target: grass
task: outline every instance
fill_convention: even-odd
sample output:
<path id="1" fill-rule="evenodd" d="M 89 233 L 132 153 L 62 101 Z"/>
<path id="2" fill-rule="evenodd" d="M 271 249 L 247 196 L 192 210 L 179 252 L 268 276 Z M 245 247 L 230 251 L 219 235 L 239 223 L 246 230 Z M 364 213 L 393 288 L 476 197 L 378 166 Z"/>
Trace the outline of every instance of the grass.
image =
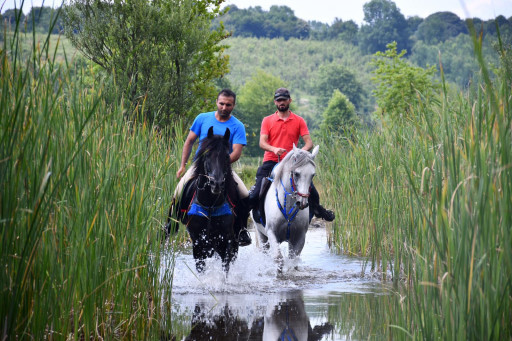
<path id="1" fill-rule="evenodd" d="M 510 339 L 512 335 L 511 319 L 512 315 L 512 235 L 512 120 L 510 70 L 503 67 L 492 81 L 479 53 L 480 42 L 475 40 L 476 54 L 481 63 L 484 82 L 454 97 L 446 88 L 439 96 L 425 101 L 414 109 L 416 119 L 400 126 L 390 126 L 370 135 L 359 135 L 357 141 L 325 140 L 320 179 L 325 183 L 323 201 L 335 202 L 338 220 L 334 223 L 330 243 L 338 252 L 367 256 L 371 270 L 380 271 L 384 279 L 390 274 L 396 285 L 406 285 L 405 298 L 394 303 L 392 329 L 394 337 L 420 339 Z M 508 53 L 503 46 L 502 56 Z"/>
<path id="2" fill-rule="evenodd" d="M 128 122 L 123 119 L 124 107 L 121 100 L 107 104 L 101 85 L 84 84 L 82 74 L 91 74 L 91 69 L 81 70 L 76 77 L 71 74 L 68 59 L 56 60 L 53 50 L 61 48 L 36 35 L 32 36 L 32 50 L 25 50 L 27 36 L 16 31 L 5 37 L 0 55 L 1 70 L 0 123 L 0 209 L 1 259 L 3 270 L 0 275 L 0 309 L 2 337 L 43 339 L 128 338 L 142 339 L 159 337 L 162 331 L 176 335 L 179 331 L 169 330 L 171 315 L 160 303 L 171 296 L 172 281 L 159 281 L 161 241 L 160 229 L 166 218 L 170 195 L 175 183 L 176 160 L 181 153 L 173 139 L 183 140 L 183 128 L 179 123 L 163 132 L 141 122 Z"/>

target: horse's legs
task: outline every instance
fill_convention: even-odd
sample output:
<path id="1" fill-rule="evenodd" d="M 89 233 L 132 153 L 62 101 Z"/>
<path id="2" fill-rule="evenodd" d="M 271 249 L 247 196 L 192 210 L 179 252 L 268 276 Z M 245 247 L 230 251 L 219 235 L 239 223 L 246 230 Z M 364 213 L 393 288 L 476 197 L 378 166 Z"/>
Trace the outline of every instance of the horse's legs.
<path id="1" fill-rule="evenodd" d="M 274 259 L 278 261 L 283 259 L 279 245 L 279 244 L 272 228 L 272 226 L 267 225 L 267 237 L 269 244 L 270 252 Z"/>
<path id="2" fill-rule="evenodd" d="M 238 250 L 238 245 L 235 240 L 235 237 L 233 229 L 233 216 L 231 215 L 216 217 L 212 224 L 212 228 L 214 243 L 214 248 L 217 252 L 222 260 L 222 264 L 223 268 L 226 273 L 229 271 L 230 264 L 233 262 L 236 257 Z"/>
<path id="3" fill-rule="evenodd" d="M 201 236 L 201 237 L 193 242 L 193 257 L 195 261 L 196 269 L 199 273 L 204 271 L 205 267 L 205 259 L 212 256 L 213 250 L 206 239 Z"/>
<path id="4" fill-rule="evenodd" d="M 293 259 L 299 256 L 300 255 L 305 244 L 305 237 L 297 240 L 291 241 L 289 243 L 289 256 L 288 254 L 289 259 Z"/>
<path id="5" fill-rule="evenodd" d="M 189 220 L 187 224 L 187 230 L 190 236 L 193 243 L 193 256 L 195 260 L 196 264 L 196 268 L 198 272 L 204 271 L 205 265 L 205 259 L 212 256 L 210 255 L 214 252 L 211 249 L 210 238 L 207 237 L 207 233 L 208 219 L 203 217 L 195 216 L 190 216 Z"/>
<path id="6" fill-rule="evenodd" d="M 194 244 L 193 249 L 193 255 L 197 272 L 200 273 L 204 271 L 205 265 L 205 259 L 207 258 L 203 250 L 198 247 L 197 248 Z"/>
<path id="7" fill-rule="evenodd" d="M 258 239 L 261 243 L 261 247 L 266 251 L 270 250 L 269 249 L 269 246 L 268 237 L 259 230 L 257 226 L 256 228 Z"/>

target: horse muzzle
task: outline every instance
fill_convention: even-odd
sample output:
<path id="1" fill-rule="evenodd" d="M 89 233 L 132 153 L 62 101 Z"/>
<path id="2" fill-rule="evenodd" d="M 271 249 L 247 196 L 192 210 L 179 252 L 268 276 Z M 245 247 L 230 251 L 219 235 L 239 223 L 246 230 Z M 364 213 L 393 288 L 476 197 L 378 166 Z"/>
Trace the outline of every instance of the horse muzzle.
<path id="1" fill-rule="evenodd" d="M 225 187 L 225 181 L 223 180 L 221 181 L 210 181 L 209 184 L 211 191 L 212 194 L 217 195 L 221 194 L 223 191 Z"/>
<path id="2" fill-rule="evenodd" d="M 309 205 L 308 197 L 299 196 L 297 197 L 296 206 L 298 206 L 300 210 L 302 210 L 308 207 Z"/>

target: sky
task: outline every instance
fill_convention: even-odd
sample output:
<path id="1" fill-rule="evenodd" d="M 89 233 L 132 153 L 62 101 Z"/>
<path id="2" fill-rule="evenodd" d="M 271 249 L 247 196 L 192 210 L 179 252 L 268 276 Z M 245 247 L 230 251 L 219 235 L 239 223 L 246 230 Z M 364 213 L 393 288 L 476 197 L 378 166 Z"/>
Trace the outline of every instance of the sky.
<path id="1" fill-rule="evenodd" d="M 344 21 L 353 20 L 360 26 L 363 22 L 363 5 L 371 0 L 253 0 L 226 0 L 225 4 L 233 4 L 240 8 L 260 6 L 266 11 L 273 5 L 285 5 L 291 8 L 297 17 L 307 21 L 314 20 L 330 24 L 337 18 Z M 448 11 L 455 13 L 462 19 L 476 17 L 486 21 L 502 14 L 507 18 L 512 17 L 512 0 L 393 0 L 405 17 L 416 16 L 424 18 L 435 12 Z M 17 8 L 21 5 L 21 0 L 0 0 L 0 8 L 2 13 L 7 9 L 14 8 L 16 2 Z M 31 6 L 41 6 L 44 0 L 25 0 L 23 10 L 26 15 Z M 62 4 L 62 0 L 45 0 L 43 5 L 57 7 Z"/>

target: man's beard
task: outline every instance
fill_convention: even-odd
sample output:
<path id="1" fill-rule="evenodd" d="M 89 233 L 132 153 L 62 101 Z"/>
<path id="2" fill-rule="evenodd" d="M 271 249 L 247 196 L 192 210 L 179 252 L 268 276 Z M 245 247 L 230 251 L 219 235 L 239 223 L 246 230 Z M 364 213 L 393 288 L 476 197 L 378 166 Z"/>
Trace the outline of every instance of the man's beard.
<path id="1" fill-rule="evenodd" d="M 230 116 L 231 112 L 232 111 L 224 110 L 218 110 L 218 113 L 220 117 L 224 118 L 228 118 Z"/>
<path id="2" fill-rule="evenodd" d="M 276 106 L 278 111 L 283 112 L 287 112 L 289 109 L 289 105 L 279 106 L 280 105 Z"/>

